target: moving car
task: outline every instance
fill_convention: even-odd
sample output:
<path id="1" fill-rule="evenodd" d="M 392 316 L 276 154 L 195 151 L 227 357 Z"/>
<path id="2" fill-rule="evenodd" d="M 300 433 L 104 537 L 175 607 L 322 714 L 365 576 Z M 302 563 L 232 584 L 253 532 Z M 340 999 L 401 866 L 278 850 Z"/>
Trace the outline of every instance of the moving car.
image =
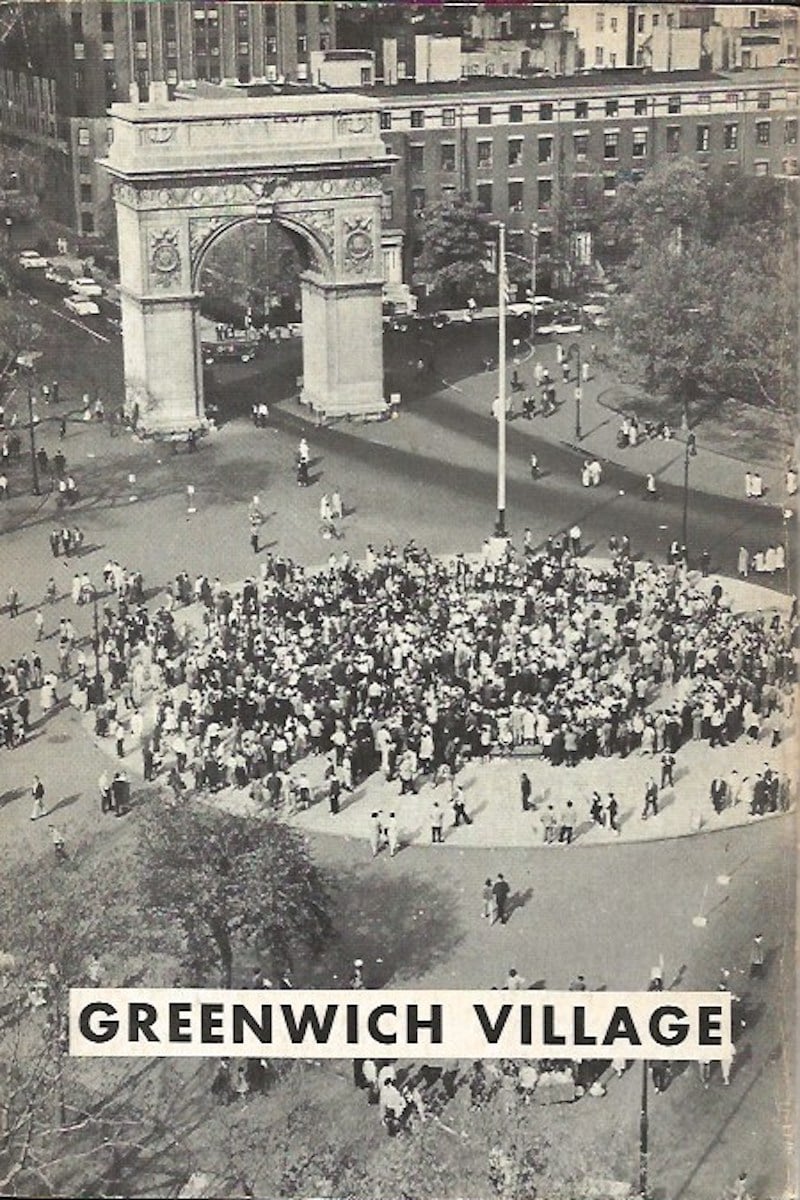
<path id="1" fill-rule="evenodd" d="M 71 290 L 79 294 L 84 297 L 97 297 L 102 296 L 102 286 L 90 277 L 81 277 L 71 280 L 69 285 Z"/>
<path id="2" fill-rule="evenodd" d="M 75 314 L 82 317 L 99 315 L 100 311 L 98 305 L 92 300 L 83 296 L 76 295 L 65 298 L 64 303 L 65 307 Z"/>
<path id="3" fill-rule="evenodd" d="M 202 354 L 205 365 L 209 366 L 219 361 L 230 360 L 236 360 L 246 364 L 256 357 L 257 343 L 250 339 L 228 339 L 215 342 L 202 342 Z"/>
<path id="4" fill-rule="evenodd" d="M 50 266 L 49 261 L 35 250 L 29 249 L 25 249 L 20 252 L 18 258 L 18 264 L 24 270 L 45 270 Z"/>
<path id="5" fill-rule="evenodd" d="M 45 279 L 56 284 L 67 284 L 71 281 L 69 274 L 59 267 L 50 265 L 46 268 L 45 275 Z"/>

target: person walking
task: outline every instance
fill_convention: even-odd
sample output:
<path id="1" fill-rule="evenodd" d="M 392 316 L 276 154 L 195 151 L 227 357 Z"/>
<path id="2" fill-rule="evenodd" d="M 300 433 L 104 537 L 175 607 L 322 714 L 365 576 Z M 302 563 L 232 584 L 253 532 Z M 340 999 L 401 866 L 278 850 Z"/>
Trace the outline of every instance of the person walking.
<path id="1" fill-rule="evenodd" d="M 111 785 L 107 771 L 104 770 L 101 774 L 98 781 L 98 787 L 100 798 L 101 810 L 101 814 L 108 814 L 112 809 L 112 792 Z"/>
<path id="2" fill-rule="evenodd" d="M 45 788 L 39 776 L 34 774 L 31 792 L 33 803 L 30 816 L 30 820 L 36 820 L 44 816 L 46 812 L 44 801 L 45 797 Z"/>
<path id="3" fill-rule="evenodd" d="M 496 918 L 496 907 L 493 886 L 493 882 L 491 878 L 487 878 L 482 889 L 482 918 L 489 920 L 492 925 Z"/>
<path id="4" fill-rule="evenodd" d="M 377 856 L 381 848 L 382 834 L 382 828 L 381 815 L 380 811 L 373 811 L 370 815 L 370 826 L 369 839 L 373 858 Z"/>
<path id="5" fill-rule="evenodd" d="M 63 835 L 56 825 L 50 824 L 48 827 L 50 834 L 56 860 L 57 864 L 66 861 L 67 856 L 65 840 Z"/>
<path id="6" fill-rule="evenodd" d="M 674 769 L 676 760 L 674 754 L 669 750 L 665 750 L 661 756 L 661 789 L 667 786 L 674 787 Z"/>
<path id="7" fill-rule="evenodd" d="M 642 818 L 644 821 L 652 813 L 653 817 L 658 815 L 658 787 L 654 778 L 650 777 L 646 785 Z"/>
<path id="8" fill-rule="evenodd" d="M 454 817 L 454 827 L 464 824 L 471 825 L 473 820 L 467 813 L 465 805 L 465 797 L 463 788 L 460 784 L 456 784 L 452 796 L 452 805 Z"/>
<path id="9" fill-rule="evenodd" d="M 495 920 L 499 920 L 501 924 L 505 925 L 507 921 L 507 909 L 510 892 L 510 887 L 502 873 L 498 873 L 497 878 L 494 883 L 492 889 L 495 906 Z"/>
<path id="10" fill-rule="evenodd" d="M 399 847 L 399 832 L 396 813 L 392 811 L 388 816 L 385 829 L 386 838 L 389 851 L 391 857 L 395 856 Z"/>
<path id="11" fill-rule="evenodd" d="M 620 828 L 617 821 L 619 806 L 614 793 L 609 793 L 606 809 L 609 828 L 616 833 L 620 833 Z"/>

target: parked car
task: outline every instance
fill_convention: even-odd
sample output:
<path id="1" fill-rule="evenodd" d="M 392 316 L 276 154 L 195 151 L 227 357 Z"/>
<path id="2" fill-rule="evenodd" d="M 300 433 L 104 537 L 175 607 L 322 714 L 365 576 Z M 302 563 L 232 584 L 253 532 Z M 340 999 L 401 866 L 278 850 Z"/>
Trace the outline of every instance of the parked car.
<path id="1" fill-rule="evenodd" d="M 202 342 L 202 354 L 205 365 L 212 366 L 215 362 L 235 360 L 246 363 L 255 358 L 257 345 L 252 339 L 229 339 L 216 342 Z"/>
<path id="2" fill-rule="evenodd" d="M 45 270 L 50 266 L 49 261 L 35 250 L 31 249 L 23 249 L 18 256 L 18 264 L 24 270 Z"/>
<path id="3" fill-rule="evenodd" d="M 83 296 L 76 295 L 65 298 L 64 303 L 65 307 L 75 314 L 81 317 L 94 316 L 99 315 L 100 310 L 97 304 L 92 300 Z"/>
<path id="4" fill-rule="evenodd" d="M 63 269 L 50 265 L 45 271 L 45 279 L 57 284 L 64 285 L 71 283 L 69 273 L 65 273 Z"/>
<path id="5" fill-rule="evenodd" d="M 90 277 L 80 277 L 70 281 L 69 285 L 71 290 L 85 297 L 97 297 L 102 296 L 102 286 Z"/>

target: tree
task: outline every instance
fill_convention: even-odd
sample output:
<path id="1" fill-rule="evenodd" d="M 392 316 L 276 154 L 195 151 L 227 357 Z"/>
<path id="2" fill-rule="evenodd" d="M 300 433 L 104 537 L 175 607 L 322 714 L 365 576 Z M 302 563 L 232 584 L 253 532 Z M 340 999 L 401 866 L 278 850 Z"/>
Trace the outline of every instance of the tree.
<path id="1" fill-rule="evenodd" d="M 194 978 L 204 980 L 216 970 L 226 987 L 232 987 L 235 949 L 238 944 L 254 944 L 280 965 L 291 965 L 298 946 L 318 951 L 331 933 L 328 890 L 325 879 L 311 859 L 301 834 L 274 818 L 255 819 L 224 812 L 197 800 L 158 804 L 149 810 L 143 823 L 141 857 L 144 891 L 153 914 L 176 925 L 182 933 L 184 961 Z"/>
<path id="2" fill-rule="evenodd" d="M 492 235 L 491 227 L 479 206 L 463 198 L 432 206 L 427 210 L 423 233 L 422 251 L 419 262 L 420 271 L 434 301 L 440 307 L 460 307 L 473 297 L 478 303 L 490 299 L 496 286 L 496 279 L 486 267 L 487 243 Z"/>
<path id="3" fill-rule="evenodd" d="M 778 181 L 708 177 L 693 165 L 679 161 L 660 168 L 620 198 L 616 216 L 633 231 L 627 258 L 621 270 L 622 292 L 611 313 L 617 352 L 641 365 L 645 386 L 683 404 L 699 399 L 714 403 L 731 397 L 775 407 L 791 407 L 797 386 L 797 365 L 793 342 L 797 319 L 796 273 L 797 247 L 791 208 Z"/>

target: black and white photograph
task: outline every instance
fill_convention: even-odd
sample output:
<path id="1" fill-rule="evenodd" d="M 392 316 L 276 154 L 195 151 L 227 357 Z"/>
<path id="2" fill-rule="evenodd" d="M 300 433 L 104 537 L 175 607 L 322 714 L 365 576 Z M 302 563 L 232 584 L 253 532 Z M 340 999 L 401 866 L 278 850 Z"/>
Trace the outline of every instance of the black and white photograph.
<path id="1" fill-rule="evenodd" d="M 798 1200 L 797 1089 L 798 307 L 800 9 L 788 4 L 325 2 L 205 0 L 0 0 L 0 1196 L 130 1200 Z M 348 1040 L 295 1052 L 298 999 L 337 997 Z M 79 1049 L 75 998 L 98 999 L 80 1037 L 111 1040 L 119 992 L 163 999 L 170 1046 L 153 1048 L 156 1006 L 131 1004 L 116 1024 L 124 1050 Z M 355 1037 L 356 1017 L 407 995 L 409 1053 Z M 416 1040 L 432 996 L 453 1012 L 481 993 L 479 1033 Z M 212 1010 L 177 1000 L 208 995 L 261 1040 L 216 1038 Z M 677 1048 L 695 1011 L 704 1030 L 717 1003 L 730 1035 Z M 671 1013 L 673 1039 L 638 1041 L 631 1013 Z M 513 1023 L 544 1012 L 543 1042 Z M 264 1023 L 274 1011 L 288 1030 L 272 1043 Z M 511 1051 L 499 1050 L 503 999 Z"/>

